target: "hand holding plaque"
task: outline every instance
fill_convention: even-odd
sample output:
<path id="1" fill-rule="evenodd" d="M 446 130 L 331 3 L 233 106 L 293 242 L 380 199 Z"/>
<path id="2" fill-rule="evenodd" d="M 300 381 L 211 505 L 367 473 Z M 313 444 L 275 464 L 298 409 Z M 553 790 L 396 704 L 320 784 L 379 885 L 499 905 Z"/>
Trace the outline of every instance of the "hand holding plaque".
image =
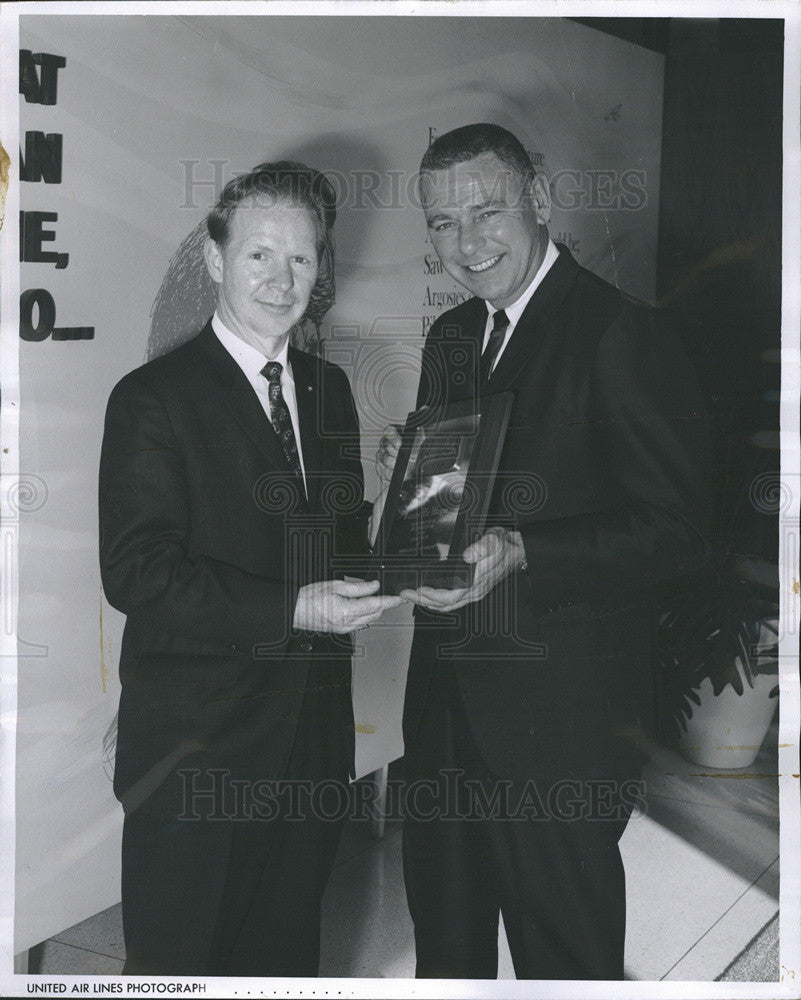
<path id="1" fill-rule="evenodd" d="M 402 442 L 403 427 L 391 424 L 385 428 L 380 440 L 375 462 L 376 469 L 380 481 L 385 488 L 389 485 Z"/>
<path id="2" fill-rule="evenodd" d="M 349 565 L 350 574 L 380 578 L 382 592 L 392 594 L 429 588 L 446 591 L 467 590 L 473 586 L 476 567 L 491 554 L 476 550 L 467 561 L 464 555 L 483 532 L 512 401 L 511 393 L 484 396 L 478 403 L 466 401 L 442 407 L 428 407 L 410 413 L 399 437 L 389 427 L 383 436 L 375 464 L 383 479 L 391 472 L 372 556 L 357 567 Z"/>
<path id="3" fill-rule="evenodd" d="M 504 578 L 519 569 L 525 562 L 525 551 L 520 533 L 512 532 L 500 527 L 492 527 L 480 538 L 468 547 L 462 555 L 465 562 L 474 565 L 474 577 L 470 588 L 444 589 L 423 586 L 416 590 L 406 589 L 399 596 L 433 611 L 445 613 L 457 610 L 467 604 L 481 600 Z"/>

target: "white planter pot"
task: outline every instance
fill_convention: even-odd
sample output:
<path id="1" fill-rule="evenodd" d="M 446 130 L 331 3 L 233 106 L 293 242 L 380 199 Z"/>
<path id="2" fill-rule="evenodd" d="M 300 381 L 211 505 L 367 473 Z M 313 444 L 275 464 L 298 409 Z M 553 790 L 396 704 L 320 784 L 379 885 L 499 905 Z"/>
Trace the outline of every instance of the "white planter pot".
<path id="1" fill-rule="evenodd" d="M 731 685 L 727 685 L 718 696 L 714 695 L 711 681 L 706 677 L 698 688 L 694 689 L 701 701 L 700 706 L 692 705 L 692 714 L 688 719 L 685 715 L 686 730 L 679 739 L 679 749 L 687 759 L 705 767 L 728 769 L 742 769 L 753 764 L 770 725 L 778 702 L 778 697 L 769 697 L 777 682 L 776 674 L 759 674 L 754 677 L 754 688 L 745 681 L 743 694 L 739 696 Z"/>

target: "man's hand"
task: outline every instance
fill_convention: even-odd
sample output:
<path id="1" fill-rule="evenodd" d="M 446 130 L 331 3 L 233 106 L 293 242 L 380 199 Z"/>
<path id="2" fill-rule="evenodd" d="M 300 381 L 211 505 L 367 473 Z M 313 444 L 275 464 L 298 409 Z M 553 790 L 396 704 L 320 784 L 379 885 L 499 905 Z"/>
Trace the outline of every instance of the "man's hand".
<path id="1" fill-rule="evenodd" d="M 292 627 L 301 630 L 328 633 L 347 634 L 357 629 L 366 627 L 379 619 L 383 612 L 404 602 L 401 597 L 387 596 L 374 596 L 379 587 L 379 580 L 353 582 L 330 580 L 307 585 L 299 589 Z"/>
<path id="2" fill-rule="evenodd" d="M 472 587 L 449 590 L 422 587 L 415 591 L 405 589 L 400 596 L 433 611 L 444 613 L 456 610 L 467 604 L 481 600 L 499 582 L 520 567 L 527 558 L 520 533 L 497 527 L 490 529 L 479 539 L 465 550 L 463 557 L 466 563 L 476 563 Z"/>
<path id="3" fill-rule="evenodd" d="M 376 471 L 383 486 L 387 486 L 391 478 L 402 440 L 400 430 L 396 425 L 390 425 L 383 430 L 375 460 Z"/>

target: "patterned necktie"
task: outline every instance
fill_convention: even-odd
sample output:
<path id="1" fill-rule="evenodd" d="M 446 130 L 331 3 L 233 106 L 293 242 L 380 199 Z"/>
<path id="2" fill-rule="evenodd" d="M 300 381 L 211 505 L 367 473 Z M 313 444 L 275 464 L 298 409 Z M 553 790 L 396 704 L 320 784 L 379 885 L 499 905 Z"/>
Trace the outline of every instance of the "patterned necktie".
<path id="1" fill-rule="evenodd" d="M 506 332 L 510 322 L 504 310 L 499 310 L 494 314 L 493 325 L 487 345 L 481 356 L 480 369 L 480 380 L 483 384 L 490 378 L 494 364 L 504 340 Z"/>
<path id="2" fill-rule="evenodd" d="M 261 373 L 268 382 L 268 393 L 271 421 L 289 465 L 299 480 L 303 485 L 303 478 L 294 431 L 290 414 L 282 392 L 281 383 L 281 375 L 283 368 L 280 362 L 270 361 L 261 369 Z"/>

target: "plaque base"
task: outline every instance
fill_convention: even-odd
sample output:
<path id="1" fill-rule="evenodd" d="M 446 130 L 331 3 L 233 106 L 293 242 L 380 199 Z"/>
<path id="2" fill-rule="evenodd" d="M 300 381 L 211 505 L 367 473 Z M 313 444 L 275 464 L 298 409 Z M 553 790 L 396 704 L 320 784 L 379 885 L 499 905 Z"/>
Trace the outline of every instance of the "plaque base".
<path id="1" fill-rule="evenodd" d="M 474 564 L 467 563 L 460 557 L 447 558 L 440 561 L 420 560 L 398 557 L 383 557 L 379 555 L 334 559 L 332 568 L 340 574 L 365 580 L 379 579 L 380 583 L 380 594 L 395 596 L 408 589 L 415 590 L 422 586 L 446 590 L 469 588 L 472 584 L 474 573 Z"/>

